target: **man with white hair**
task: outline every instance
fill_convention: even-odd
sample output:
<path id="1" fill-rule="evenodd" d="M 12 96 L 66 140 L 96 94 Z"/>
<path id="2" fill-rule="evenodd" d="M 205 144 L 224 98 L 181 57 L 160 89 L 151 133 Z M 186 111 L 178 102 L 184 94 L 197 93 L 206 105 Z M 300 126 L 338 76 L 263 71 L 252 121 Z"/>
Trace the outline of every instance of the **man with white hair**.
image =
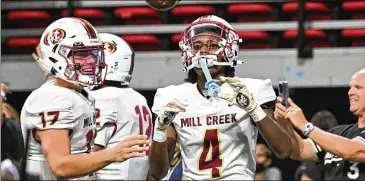
<path id="1" fill-rule="evenodd" d="M 306 120 L 302 110 L 289 98 L 290 107 L 286 109 L 281 103 L 282 98 L 278 96 L 278 103 L 276 103 L 275 118 L 283 123 L 290 124 L 290 121 L 294 127 L 301 131 L 307 139 L 302 139 L 293 129 L 291 125 L 287 126 L 288 132 L 295 136 L 299 144 L 298 149 L 293 149 L 291 156 L 292 159 L 303 161 L 303 160 L 320 161 L 324 166 L 324 180 L 365 180 L 365 69 L 362 69 L 353 75 L 350 82 L 350 89 L 348 92 L 350 103 L 350 110 L 358 119 L 357 123 L 348 125 L 340 125 L 333 128 L 327 132 L 322 130 Z M 289 123 L 286 119 L 290 119 Z"/>

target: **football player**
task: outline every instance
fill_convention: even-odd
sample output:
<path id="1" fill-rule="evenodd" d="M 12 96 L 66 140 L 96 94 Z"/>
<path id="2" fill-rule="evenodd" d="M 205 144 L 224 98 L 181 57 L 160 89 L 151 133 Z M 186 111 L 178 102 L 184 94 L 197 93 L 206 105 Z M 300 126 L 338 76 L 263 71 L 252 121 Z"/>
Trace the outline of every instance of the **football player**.
<path id="1" fill-rule="evenodd" d="M 230 180 L 253 180 L 255 176 L 255 152 L 258 130 L 266 140 L 271 145 L 278 157 L 283 158 L 287 157 L 290 153 L 292 145 L 291 138 L 273 119 L 273 108 L 277 99 L 270 80 L 264 80 L 234 77 L 234 70 L 233 66 L 241 62 L 237 60 L 238 56 L 240 39 L 228 22 L 216 16 L 211 15 L 201 17 L 194 21 L 182 34 L 182 38 L 179 44 L 182 51 L 182 61 L 184 68 L 188 73 L 188 77 L 182 85 L 173 85 L 163 88 L 159 88 L 155 96 L 152 111 L 158 115 L 155 124 L 151 151 L 149 156 L 150 172 L 155 179 L 162 179 L 167 173 L 169 164 L 169 157 L 174 149 L 176 139 L 179 140 L 183 165 L 183 177 L 189 180 L 223 179 Z M 216 89 L 218 93 L 211 94 L 207 83 L 213 82 L 209 78 L 217 79 L 220 90 Z M 204 69 L 206 65 L 210 70 Z"/>
<path id="2" fill-rule="evenodd" d="M 139 147 L 134 145 L 148 144 L 149 142 L 144 135 L 129 137 L 115 147 L 98 152 L 92 153 L 92 148 L 96 134 L 95 104 L 92 96 L 85 86 L 100 85 L 103 81 L 105 74 L 103 70 L 105 66 L 102 42 L 94 27 L 87 21 L 77 18 L 61 18 L 48 26 L 42 35 L 40 43 L 42 59 L 46 69 L 56 77 L 54 81 L 50 81 L 31 93 L 23 106 L 21 114 L 21 124 L 24 137 L 27 141 L 28 130 L 32 130 L 29 136 L 29 148 L 26 157 L 27 172 L 33 175 L 39 175 L 42 180 L 68 179 L 72 178 L 85 180 L 97 178 L 95 172 L 113 162 L 121 162 L 133 157 L 145 156 L 146 146 Z"/>
<path id="3" fill-rule="evenodd" d="M 364 119 L 365 113 L 365 69 L 362 69 L 354 74 L 350 82 L 350 89 L 348 93 L 350 104 L 350 110 L 354 115 L 358 117 L 358 122 L 354 124 L 337 126 L 331 129 L 327 132 L 322 130 L 306 120 L 302 110 L 291 99 L 287 99 L 291 106 L 287 109 L 279 103 L 276 104 L 275 117 L 281 122 L 286 122 L 286 119 L 289 119 L 294 127 L 301 131 L 307 139 L 303 139 L 294 131 L 292 126 L 288 126 L 287 128 L 292 128 L 288 132 L 295 135 L 299 143 L 299 148 L 292 151 L 291 158 L 297 160 L 302 160 L 319 161 L 323 165 L 324 180 L 365 180 L 365 123 Z M 282 98 L 278 96 L 278 102 L 282 102 Z"/>
<path id="4" fill-rule="evenodd" d="M 102 86 L 95 88 L 92 92 L 96 102 L 97 118 L 97 135 L 95 140 L 94 151 L 98 151 L 107 148 L 113 148 L 120 142 L 132 135 L 147 135 L 149 140 L 152 129 L 152 122 L 151 113 L 146 100 L 142 95 L 129 86 L 132 76 L 134 65 L 134 58 L 135 54 L 131 46 L 121 38 L 115 35 L 106 33 L 99 33 L 100 37 L 104 44 L 105 61 L 108 67 L 104 83 Z M 113 180 L 144 180 L 147 178 L 148 166 L 148 156 L 145 157 L 133 158 L 123 162 L 113 163 L 107 166 L 98 172 L 100 179 Z"/>

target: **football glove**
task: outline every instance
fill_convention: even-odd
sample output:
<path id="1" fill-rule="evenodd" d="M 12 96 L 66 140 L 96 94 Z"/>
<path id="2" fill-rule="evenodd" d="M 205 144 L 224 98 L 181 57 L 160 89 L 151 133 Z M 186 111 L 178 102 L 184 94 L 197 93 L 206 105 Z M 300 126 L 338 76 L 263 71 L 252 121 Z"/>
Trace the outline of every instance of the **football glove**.
<path id="1" fill-rule="evenodd" d="M 219 80 L 224 83 L 221 87 L 221 91 L 218 94 L 219 97 L 229 102 L 229 106 L 235 105 L 239 107 L 249 113 L 254 121 L 256 122 L 262 120 L 266 115 L 264 111 L 261 108 L 256 102 L 253 96 L 247 89 L 243 82 L 238 78 L 234 77 L 224 77 L 220 76 Z"/>
<path id="2" fill-rule="evenodd" d="M 173 120 L 176 115 L 180 112 L 185 112 L 185 108 L 186 104 L 182 103 L 175 99 L 173 102 L 169 102 L 168 104 L 163 107 L 162 112 L 158 117 L 157 120 L 157 128 L 162 131 L 166 130 L 169 126 Z"/>
<path id="3" fill-rule="evenodd" d="M 177 114 L 181 112 L 185 112 L 185 108 L 187 105 L 186 101 L 182 102 L 176 99 L 174 99 L 174 100 L 170 102 L 162 108 L 162 113 L 159 115 L 158 116 L 155 122 L 155 124 L 153 140 L 160 142 L 162 142 L 166 141 L 167 138 L 166 131 L 169 126 Z"/>

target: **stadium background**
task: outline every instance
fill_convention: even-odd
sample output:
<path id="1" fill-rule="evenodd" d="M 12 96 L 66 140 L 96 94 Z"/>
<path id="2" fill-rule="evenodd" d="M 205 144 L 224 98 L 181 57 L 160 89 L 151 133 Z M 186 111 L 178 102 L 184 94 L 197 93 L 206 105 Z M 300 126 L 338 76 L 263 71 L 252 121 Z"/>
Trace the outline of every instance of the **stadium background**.
<path id="1" fill-rule="evenodd" d="M 337 118 L 341 124 L 355 123 L 356 119 L 348 110 L 349 106 L 347 94 L 349 81 L 353 73 L 365 66 L 365 1 L 313 1 L 307 2 L 301 6 L 297 1 L 273 0 L 210 1 L 204 0 L 196 1 L 184 0 L 171 10 L 167 11 L 156 11 L 151 8 L 142 0 L 136 1 L 47 1 L 3 1 L 1 5 L 2 21 L 1 45 L 2 65 L 2 81 L 8 85 L 11 92 L 8 96 L 8 102 L 20 111 L 25 100 L 32 90 L 40 86 L 43 80 L 43 76 L 40 70 L 30 55 L 39 41 L 40 36 L 46 26 L 51 22 L 63 16 L 71 15 L 89 20 L 99 32 L 108 32 L 123 36 L 132 46 L 136 52 L 134 77 L 131 85 L 143 94 L 151 107 L 156 88 L 181 83 L 184 77 L 179 57 L 178 43 L 176 37 L 196 18 L 202 15 L 213 14 L 222 17 L 232 24 L 234 28 L 244 40 L 240 52 L 240 59 L 246 63 L 236 68 L 236 74 L 241 77 L 266 78 L 271 79 L 275 89 L 279 80 L 288 80 L 291 88 L 290 95 L 303 109 L 308 119 L 316 112 L 323 109 L 331 111 Z M 283 176 L 283 180 L 292 180 L 298 162 L 290 160 L 279 160 L 274 158 L 273 165 L 281 169 Z M 261 137 L 258 142 L 263 142 Z"/>

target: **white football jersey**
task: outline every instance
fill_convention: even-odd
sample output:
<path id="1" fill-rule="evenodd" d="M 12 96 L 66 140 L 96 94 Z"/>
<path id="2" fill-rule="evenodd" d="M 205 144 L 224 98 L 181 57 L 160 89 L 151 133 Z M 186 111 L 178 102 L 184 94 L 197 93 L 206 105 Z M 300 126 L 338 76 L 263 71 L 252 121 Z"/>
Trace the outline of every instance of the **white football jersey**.
<path id="1" fill-rule="evenodd" d="M 129 136 L 136 135 L 146 135 L 150 138 L 152 127 L 152 116 L 146 100 L 143 96 L 131 88 L 104 87 L 104 88 L 97 90 L 91 92 L 95 98 L 96 102 L 98 132 L 95 141 L 96 144 L 109 148 L 116 146 L 120 142 Z M 120 163 L 118 162 L 113 163 L 98 171 L 98 175 L 100 179 L 125 180 L 144 180 L 147 178 L 148 168 L 148 157 L 135 158 L 132 158 L 126 161 Z"/>
<path id="2" fill-rule="evenodd" d="M 255 156 L 256 142 L 258 134 L 258 130 L 251 119 L 248 113 L 236 106 L 228 106 L 228 102 L 219 98 L 211 98 L 207 99 L 200 94 L 196 84 L 185 83 L 177 86 L 174 85 L 158 89 L 156 93 L 152 110 L 155 114 L 160 114 L 163 106 L 175 98 L 181 101 L 187 101 L 186 112 L 178 113 L 172 122 L 174 126 L 180 143 L 180 147 L 183 164 L 183 174 L 190 180 L 204 180 L 213 179 L 236 180 L 253 180 L 255 175 L 255 167 L 256 169 Z M 264 80 L 243 78 L 242 80 L 248 89 L 253 95 L 258 104 L 261 104 L 275 100 L 276 96 L 270 80 Z M 223 86 L 229 86 L 226 82 Z"/>
<path id="3" fill-rule="evenodd" d="M 40 176 L 40 180 L 55 180 L 56 178 L 51 171 L 46 161 L 42 151 L 41 145 L 34 137 L 35 130 L 62 129 L 68 129 L 70 138 L 71 154 L 86 154 L 92 151 L 91 149 L 94 143 L 94 138 L 96 134 L 95 104 L 94 99 L 87 90 L 82 94 L 73 90 L 53 85 L 53 82 L 49 82 L 32 92 L 25 102 L 21 112 L 21 124 L 24 137 L 26 141 L 27 128 L 31 130 L 29 141 L 29 147 L 27 157 L 27 172 L 31 174 Z M 88 176 L 74 179 L 91 180 L 95 179 L 95 173 Z"/>

